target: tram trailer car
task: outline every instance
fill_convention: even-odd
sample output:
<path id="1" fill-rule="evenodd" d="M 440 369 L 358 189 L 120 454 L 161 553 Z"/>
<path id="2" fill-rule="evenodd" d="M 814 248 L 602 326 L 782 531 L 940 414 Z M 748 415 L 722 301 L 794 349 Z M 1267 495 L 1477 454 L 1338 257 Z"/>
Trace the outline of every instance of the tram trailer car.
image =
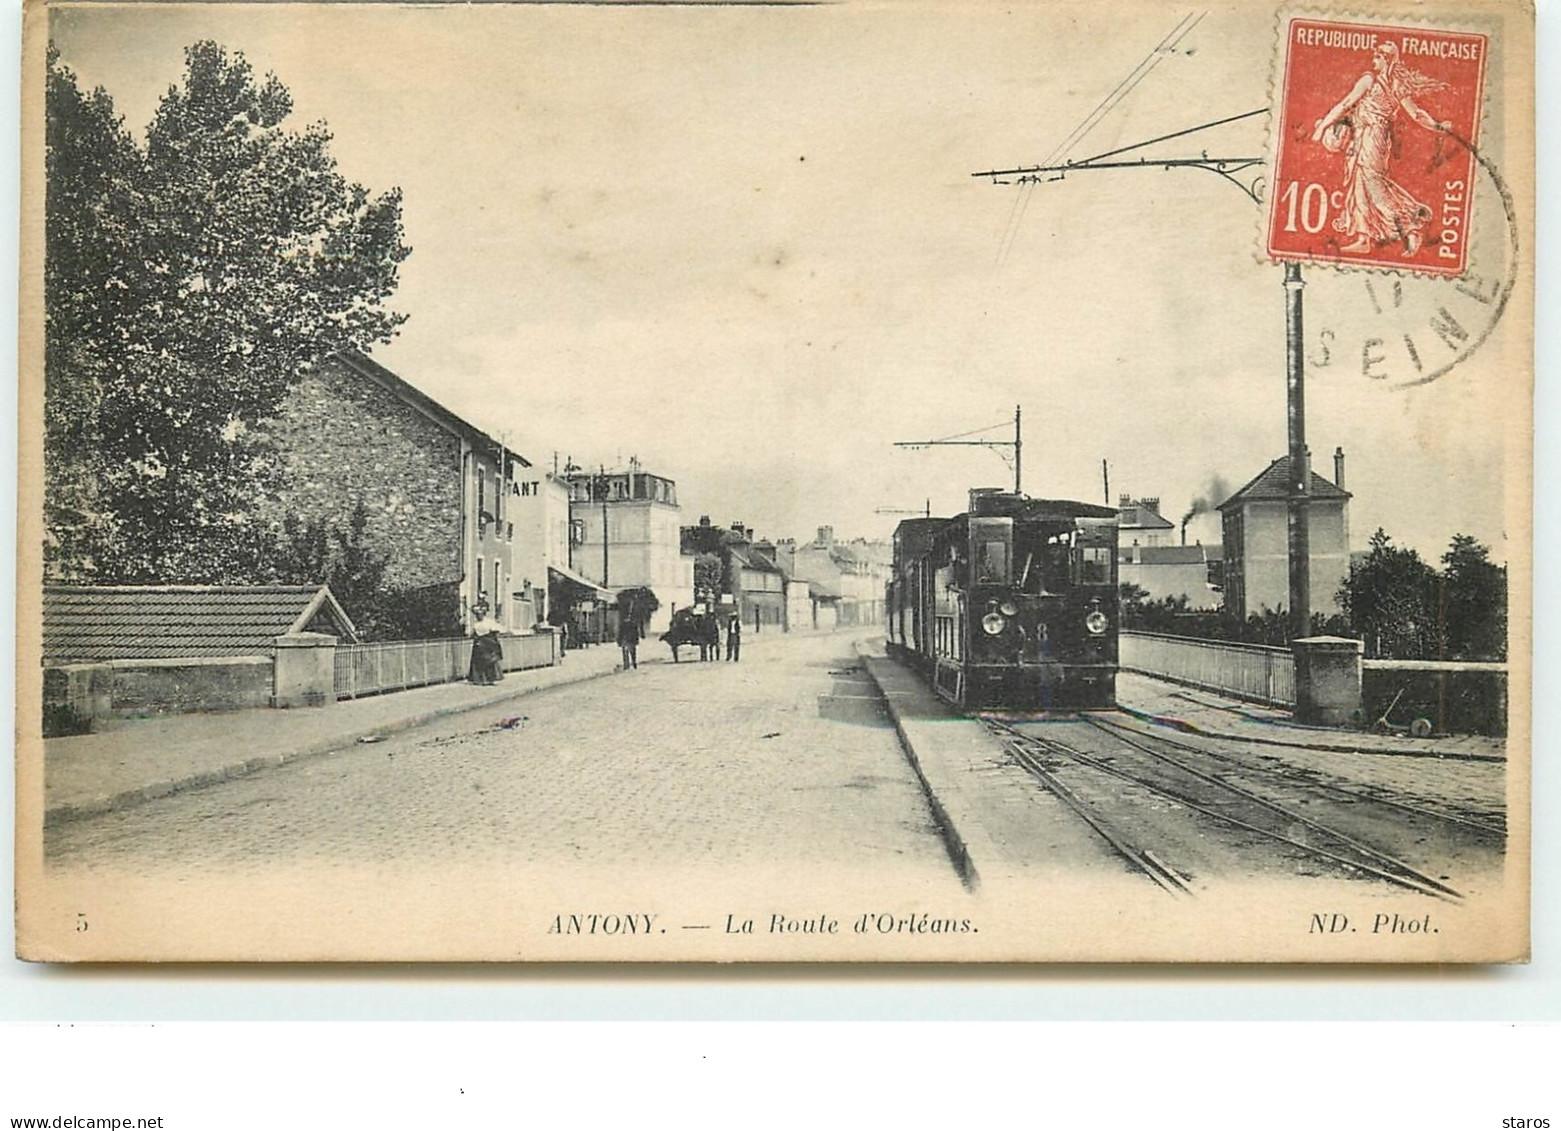
<path id="1" fill-rule="evenodd" d="M 1114 706 L 1118 655 L 1118 514 L 1114 508 L 1072 501 L 1032 499 L 1015 494 L 972 490 L 969 512 L 953 517 L 904 520 L 895 531 L 893 568 L 886 595 L 888 645 L 891 653 L 920 669 L 939 694 L 963 708 L 1074 709 Z"/>

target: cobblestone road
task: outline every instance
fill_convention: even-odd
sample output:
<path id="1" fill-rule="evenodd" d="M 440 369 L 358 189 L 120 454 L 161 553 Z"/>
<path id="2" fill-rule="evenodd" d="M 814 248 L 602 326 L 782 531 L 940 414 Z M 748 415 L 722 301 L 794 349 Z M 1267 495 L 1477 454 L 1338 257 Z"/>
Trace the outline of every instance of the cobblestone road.
<path id="1" fill-rule="evenodd" d="M 700 864 L 710 862 L 911 868 L 939 884 L 957 881 L 875 689 L 858 666 L 848 637 L 839 635 L 749 639 L 742 664 L 663 662 L 661 647 L 649 646 L 640 669 L 519 698 L 509 704 L 245 778 L 48 830 L 51 866 L 222 866 L 317 859 L 346 863 L 412 861 Z"/>

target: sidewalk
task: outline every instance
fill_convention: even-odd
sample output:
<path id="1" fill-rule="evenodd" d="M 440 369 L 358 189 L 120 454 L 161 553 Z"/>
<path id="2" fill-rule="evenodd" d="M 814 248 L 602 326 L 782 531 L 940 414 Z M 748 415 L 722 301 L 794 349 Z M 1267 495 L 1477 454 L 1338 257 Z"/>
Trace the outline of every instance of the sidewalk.
<path id="1" fill-rule="evenodd" d="M 97 733 L 44 740 L 45 825 L 50 825 L 87 815 L 111 811 L 189 789 L 198 788 L 413 727 L 441 717 L 487 708 L 503 710 L 511 700 L 546 688 L 588 680 L 614 671 L 621 657 L 617 646 L 603 645 L 570 651 L 562 665 L 508 673 L 500 684 L 490 686 L 450 683 L 345 701 L 318 708 L 266 709 L 172 716 L 108 723 Z"/>
<path id="2" fill-rule="evenodd" d="M 1289 711 L 1242 702 L 1124 670 L 1117 677 L 1118 706 L 1140 718 L 1215 737 L 1345 753 L 1369 753 L 1484 761 L 1504 761 L 1506 744 L 1504 738 L 1474 735 L 1439 736 L 1421 739 L 1408 736 L 1295 724 Z"/>

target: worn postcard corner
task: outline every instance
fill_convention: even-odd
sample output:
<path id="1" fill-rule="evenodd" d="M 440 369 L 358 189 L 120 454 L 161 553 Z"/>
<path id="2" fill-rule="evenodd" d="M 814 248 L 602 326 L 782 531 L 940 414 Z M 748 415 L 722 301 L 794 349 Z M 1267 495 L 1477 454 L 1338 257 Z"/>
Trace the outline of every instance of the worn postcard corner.
<path id="1" fill-rule="evenodd" d="M 1084 4 L 345 5 L 36 3 L 24 15 L 17 813 L 17 952 L 35 961 L 1499 963 L 1529 958 L 1534 152 L 1534 13 L 1523 3 L 1116 5 L 1108 18 Z"/>

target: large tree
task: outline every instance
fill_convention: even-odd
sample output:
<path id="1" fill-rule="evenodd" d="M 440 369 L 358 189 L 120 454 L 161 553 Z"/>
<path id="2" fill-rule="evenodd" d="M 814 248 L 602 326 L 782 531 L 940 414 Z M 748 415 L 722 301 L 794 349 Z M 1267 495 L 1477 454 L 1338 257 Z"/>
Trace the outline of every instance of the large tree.
<path id="1" fill-rule="evenodd" d="M 50 498 L 46 554 L 49 576 L 120 582 L 211 582 L 256 580 L 269 536 L 251 521 L 257 505 L 275 488 L 279 471 L 264 430 L 293 382 L 321 358 L 347 347 L 362 349 L 389 339 L 405 317 L 387 308 L 405 257 L 399 189 L 375 196 L 339 174 L 324 124 L 284 129 L 292 108 L 290 93 L 273 74 L 258 79 L 242 55 L 205 41 L 187 48 L 183 81 L 167 90 L 140 145 L 126 133 L 106 91 L 83 94 L 74 76 L 52 52 L 49 60 L 46 264 L 46 477 Z"/>
<path id="2" fill-rule="evenodd" d="M 1422 560 L 1414 550 L 1394 546 L 1389 535 L 1379 528 L 1370 539 L 1370 551 L 1364 561 L 1354 563 L 1337 597 L 1355 633 L 1363 639 L 1367 658 L 1427 659 L 1437 657 L 1441 650 L 1441 626 L 1438 611 L 1438 574 L 1434 568 Z"/>
<path id="3" fill-rule="evenodd" d="M 1490 561 L 1488 548 L 1469 536 L 1460 534 L 1453 537 L 1449 550 L 1443 556 L 1440 613 L 1443 626 L 1445 650 L 1449 659 L 1491 661 L 1505 661 L 1507 653 L 1507 574 L 1505 568 Z"/>

